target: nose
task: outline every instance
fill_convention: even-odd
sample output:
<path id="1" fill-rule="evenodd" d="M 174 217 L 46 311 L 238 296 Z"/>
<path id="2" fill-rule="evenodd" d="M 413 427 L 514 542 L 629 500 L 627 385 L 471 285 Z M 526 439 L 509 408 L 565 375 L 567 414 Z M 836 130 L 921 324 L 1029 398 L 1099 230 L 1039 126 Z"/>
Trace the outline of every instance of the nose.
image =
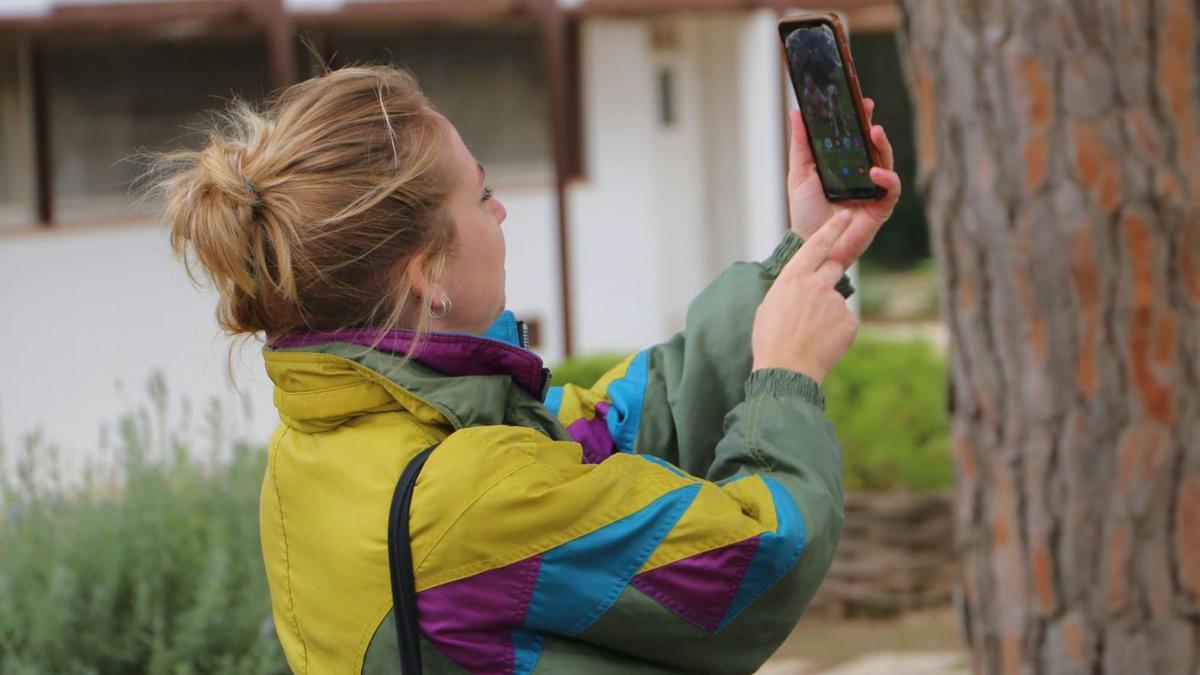
<path id="1" fill-rule="evenodd" d="M 507 211 L 501 202 L 497 199 L 493 198 L 492 201 L 496 219 L 498 224 L 502 224 L 506 219 L 507 215 Z"/>

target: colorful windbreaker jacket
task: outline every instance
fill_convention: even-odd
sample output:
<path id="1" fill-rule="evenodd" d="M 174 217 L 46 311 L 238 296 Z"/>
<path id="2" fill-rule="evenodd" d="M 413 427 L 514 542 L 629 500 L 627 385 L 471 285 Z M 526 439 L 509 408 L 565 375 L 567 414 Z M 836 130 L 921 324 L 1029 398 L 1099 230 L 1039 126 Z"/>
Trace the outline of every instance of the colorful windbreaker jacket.
<path id="1" fill-rule="evenodd" d="M 682 334 L 627 358 L 590 388 L 550 386 L 541 360 L 524 346 L 519 325 L 507 311 L 486 336 L 436 333 L 418 345 L 409 361 L 412 333 L 357 331 L 293 336 L 264 350 L 281 422 L 273 437 L 261 498 L 261 536 L 277 634 L 293 671 L 304 674 L 400 673 L 387 558 L 387 522 L 394 486 L 410 458 L 437 443 L 416 484 L 409 521 L 426 673 L 753 673 L 790 633 L 828 570 L 843 522 L 840 452 L 816 382 L 792 370 L 751 370 L 750 330 L 757 305 L 782 266 L 802 242 L 790 233 L 766 262 L 736 264 L 719 276 L 691 305 Z"/>

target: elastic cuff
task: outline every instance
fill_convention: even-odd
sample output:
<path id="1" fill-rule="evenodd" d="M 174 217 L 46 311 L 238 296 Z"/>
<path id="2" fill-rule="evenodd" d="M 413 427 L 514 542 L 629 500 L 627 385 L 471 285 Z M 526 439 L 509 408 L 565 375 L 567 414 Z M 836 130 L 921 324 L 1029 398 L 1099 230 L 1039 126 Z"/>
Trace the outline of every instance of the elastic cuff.
<path id="1" fill-rule="evenodd" d="M 819 384 L 807 375 L 796 371 L 780 368 L 765 368 L 751 372 L 745 384 L 745 392 L 747 400 L 757 396 L 770 396 L 774 397 L 799 396 L 823 411 L 825 407 L 825 399 Z"/>
<path id="2" fill-rule="evenodd" d="M 770 276 L 776 277 L 791 258 L 804 243 L 804 239 L 790 230 L 769 257 L 762 262 Z M 844 298 L 849 298 L 856 290 L 849 277 L 845 273 L 834 287 Z"/>
<path id="3" fill-rule="evenodd" d="M 782 269 L 804 242 L 804 240 L 793 232 L 789 230 L 770 256 L 763 261 L 763 264 L 769 274 L 773 277 L 777 276 Z"/>

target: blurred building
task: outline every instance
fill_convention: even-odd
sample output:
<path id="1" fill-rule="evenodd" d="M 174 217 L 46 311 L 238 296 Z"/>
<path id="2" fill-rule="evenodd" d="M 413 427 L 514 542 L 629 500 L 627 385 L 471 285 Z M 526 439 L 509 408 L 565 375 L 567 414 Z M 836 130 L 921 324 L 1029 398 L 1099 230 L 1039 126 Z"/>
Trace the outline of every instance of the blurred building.
<path id="1" fill-rule="evenodd" d="M 536 325 L 540 350 L 549 360 L 602 349 L 633 349 L 662 339 L 681 327 L 688 300 L 727 263 L 767 254 L 785 229 L 785 110 L 793 100 L 782 67 L 775 24 L 795 3 L 772 0 L 344 0 L 183 0 L 110 3 L 97 0 L 0 0 L 0 354 L 0 421 L 4 440 L 39 424 L 70 448 L 87 448 L 102 420 L 112 420 L 125 404 L 114 395 L 117 379 L 136 387 L 154 370 L 165 372 L 168 385 L 194 399 L 227 394 L 226 343 L 212 321 L 212 296 L 191 286 L 168 252 L 164 230 L 130 192 L 141 167 L 136 153 L 200 142 L 192 127 L 232 95 L 252 99 L 318 72 L 323 63 L 390 62 L 410 67 L 487 168 L 493 187 L 507 208 L 509 306 Z M 252 348 L 233 359 L 238 386 L 256 409 L 251 433 L 265 437 L 273 422 L 269 387 Z M 826 0 L 822 4 L 844 12 L 856 33 L 890 33 L 896 21 L 889 0 Z"/>

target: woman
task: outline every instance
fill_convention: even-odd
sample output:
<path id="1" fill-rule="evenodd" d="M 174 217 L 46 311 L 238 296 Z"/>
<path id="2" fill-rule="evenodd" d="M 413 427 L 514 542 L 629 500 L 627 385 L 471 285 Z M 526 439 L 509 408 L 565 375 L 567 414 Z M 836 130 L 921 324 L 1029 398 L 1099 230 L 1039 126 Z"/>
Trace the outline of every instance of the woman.
<path id="1" fill-rule="evenodd" d="M 203 271 L 219 291 L 218 322 L 233 335 L 266 335 L 265 359 L 281 421 L 272 439 L 261 499 L 261 533 L 276 630 L 295 673 L 399 673 L 387 550 L 388 514 L 397 480 L 414 456 L 435 445 L 417 481 L 409 519 L 424 672 L 522 673 L 751 672 L 786 638 L 829 567 L 842 522 L 839 449 L 823 412 L 819 383 L 853 341 L 857 323 L 834 286 L 889 214 L 900 189 L 882 128 L 872 130 L 888 167 L 871 174 L 890 194 L 885 201 L 842 208 L 825 203 L 798 115 L 793 117 L 790 177 L 792 231 L 764 263 L 734 265 L 697 298 L 689 312 L 686 332 L 626 359 L 591 388 L 548 387 L 548 374 L 504 304 L 504 208 L 484 184 L 484 173 L 450 123 L 429 104 L 410 75 L 394 68 L 362 67 L 337 70 L 287 89 L 262 113 L 237 105 L 201 150 L 177 153 L 166 160 L 160 182 L 175 249 Z"/>

